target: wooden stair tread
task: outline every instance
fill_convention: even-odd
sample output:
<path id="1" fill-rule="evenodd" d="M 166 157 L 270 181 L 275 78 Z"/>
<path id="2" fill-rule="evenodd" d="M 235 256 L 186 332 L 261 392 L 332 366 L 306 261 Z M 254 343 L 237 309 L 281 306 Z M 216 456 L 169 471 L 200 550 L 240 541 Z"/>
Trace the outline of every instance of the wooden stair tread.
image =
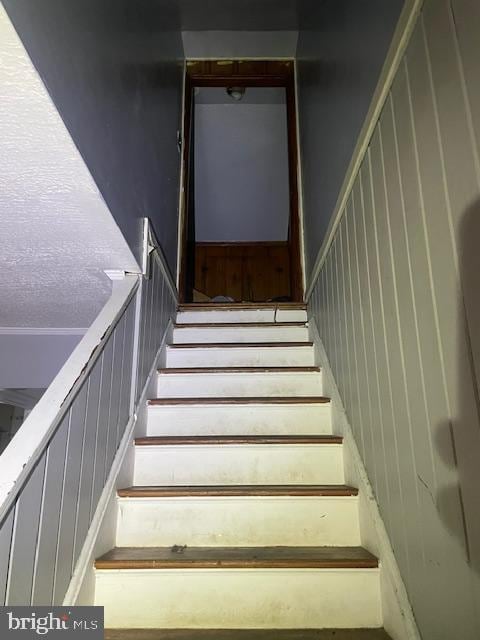
<path id="1" fill-rule="evenodd" d="M 239 373 L 316 373 L 320 372 L 320 367 L 316 366 L 298 366 L 272 367 L 250 366 L 232 366 L 230 367 L 199 367 L 167 368 L 161 368 L 156 371 L 161 374 L 179 374 L 216 373 L 220 374 Z"/>
<path id="2" fill-rule="evenodd" d="M 170 547 L 116 547 L 95 561 L 96 569 L 142 569 L 205 568 L 378 568 L 378 559 L 361 547 L 186 547 L 177 553 Z"/>
<path id="3" fill-rule="evenodd" d="M 298 404 L 325 404 L 330 402 L 330 398 L 322 396 L 297 396 L 277 397 L 273 396 L 245 397 L 195 397 L 191 398 L 183 397 L 149 399 L 147 403 L 152 406 L 173 405 L 228 405 L 235 404 L 239 405 L 260 404 L 264 405 L 289 404 L 297 405 Z"/>
<path id="4" fill-rule="evenodd" d="M 343 440 L 342 436 L 320 435 L 316 436 L 304 435 L 204 435 L 200 436 L 158 436 L 140 437 L 135 439 L 135 446 L 184 445 L 295 445 L 342 444 Z"/>
<path id="5" fill-rule="evenodd" d="M 304 321 L 281 321 L 277 322 L 233 322 L 229 323 L 227 322 L 195 323 L 176 323 L 172 326 L 176 329 L 189 328 L 242 328 L 253 327 L 257 328 L 262 327 L 275 328 L 273 327 L 284 328 L 295 327 L 306 328 L 308 322 Z"/>
<path id="6" fill-rule="evenodd" d="M 358 489 L 347 485 L 300 485 L 291 484 L 287 485 L 191 485 L 155 486 L 135 486 L 118 490 L 118 496 L 126 498 L 151 498 L 158 497 L 162 498 L 173 497 L 229 497 L 252 496 L 268 496 L 272 497 L 289 496 L 304 496 L 345 497 L 358 495 Z"/>
<path id="7" fill-rule="evenodd" d="M 177 309 L 179 312 L 186 311 L 196 311 L 200 310 L 204 311 L 217 310 L 228 310 L 235 311 L 243 309 L 263 310 L 267 309 L 306 310 L 308 306 L 304 303 L 288 302 L 266 302 L 252 303 L 240 302 L 236 303 L 228 302 L 220 303 L 216 302 L 208 303 L 202 302 L 200 303 L 185 303 L 178 305 Z"/>
<path id="8" fill-rule="evenodd" d="M 227 630 L 217 629 L 212 630 L 204 629 L 105 629 L 105 640 L 391 640 L 390 636 L 382 629 L 320 629 L 316 630 L 308 629 L 296 629 L 292 630 L 280 629 L 231 629 Z"/>
<path id="9" fill-rule="evenodd" d="M 314 342 L 308 341 L 303 341 L 301 342 L 258 342 L 248 343 L 244 342 L 234 343 L 227 342 L 227 343 L 187 343 L 171 344 L 167 345 L 167 349 L 205 348 L 215 348 L 219 349 L 238 348 L 257 348 L 291 347 L 295 348 L 312 347 Z"/>

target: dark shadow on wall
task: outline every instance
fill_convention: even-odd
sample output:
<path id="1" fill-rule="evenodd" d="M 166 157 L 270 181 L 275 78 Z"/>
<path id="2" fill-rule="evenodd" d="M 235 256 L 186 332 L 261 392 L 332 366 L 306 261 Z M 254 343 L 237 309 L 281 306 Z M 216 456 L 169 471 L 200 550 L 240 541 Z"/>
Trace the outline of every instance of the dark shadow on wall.
<path id="1" fill-rule="evenodd" d="M 457 301 L 452 300 L 452 314 L 457 308 L 457 351 L 459 355 L 457 401 L 458 412 L 451 420 L 440 425 L 436 433 L 436 447 L 444 464 L 450 467 L 457 480 L 439 489 L 437 496 L 437 507 L 443 522 L 458 544 L 462 555 L 469 566 L 480 575 L 480 438 L 479 359 L 478 346 L 480 342 L 480 198 L 468 208 L 462 219 L 458 241 L 461 282 Z M 444 365 L 448 367 L 454 363 L 448 363 Z"/>
<path id="2" fill-rule="evenodd" d="M 137 258 L 141 255 L 141 217 L 149 216 L 173 272 L 176 268 L 179 165 L 177 138 L 181 115 L 183 51 L 176 3 L 171 0 L 148 0 L 137 2 L 126 0 L 3 0 L 6 10 L 117 223 Z"/>

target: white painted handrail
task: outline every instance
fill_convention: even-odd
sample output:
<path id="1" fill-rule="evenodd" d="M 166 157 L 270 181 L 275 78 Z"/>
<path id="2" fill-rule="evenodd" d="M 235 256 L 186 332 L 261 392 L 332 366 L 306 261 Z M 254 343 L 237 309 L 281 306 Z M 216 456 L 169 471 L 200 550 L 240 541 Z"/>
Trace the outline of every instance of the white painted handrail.
<path id="1" fill-rule="evenodd" d="M 140 277 L 135 275 L 129 275 L 114 288 L 110 298 L 43 396 L 34 408 L 1 456 L 0 473 L 0 523 L 22 489 L 24 482 L 44 451 L 47 444 L 57 428 L 76 393 L 88 375 L 99 356 L 102 348 L 138 288 Z"/>

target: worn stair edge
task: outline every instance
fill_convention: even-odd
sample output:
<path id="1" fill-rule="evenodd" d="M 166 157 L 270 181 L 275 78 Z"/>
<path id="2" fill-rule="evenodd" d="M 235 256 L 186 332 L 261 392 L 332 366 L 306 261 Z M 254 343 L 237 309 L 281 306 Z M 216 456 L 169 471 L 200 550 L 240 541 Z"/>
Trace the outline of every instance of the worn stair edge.
<path id="1" fill-rule="evenodd" d="M 322 370 L 317 366 L 287 366 L 283 367 L 241 366 L 232 366 L 230 367 L 195 367 L 165 368 L 160 368 L 156 371 L 160 374 L 203 374 L 207 373 L 212 374 L 249 373 L 283 373 L 287 374 L 292 373 L 318 373 Z"/>
<path id="2" fill-rule="evenodd" d="M 142 629 L 111 629 L 105 629 L 105 640 L 391 640 L 390 636 L 382 629 L 294 629 L 290 630 L 280 629 Z"/>
<path id="3" fill-rule="evenodd" d="M 280 321 L 276 322 L 235 322 L 229 323 L 225 322 L 197 323 L 176 323 L 173 325 L 174 329 L 211 328 L 252 328 L 250 327 L 259 328 L 289 328 L 293 327 L 298 328 L 307 328 L 308 324 L 307 321 Z"/>
<path id="4" fill-rule="evenodd" d="M 116 547 L 95 561 L 95 569 L 234 569 L 258 569 L 262 568 L 281 569 L 378 569 L 378 559 L 362 547 L 180 547 Z"/>
<path id="5" fill-rule="evenodd" d="M 358 495 L 358 489 L 347 485 L 207 485 L 174 485 L 172 486 L 135 486 L 118 490 L 117 495 L 122 498 L 143 498 L 214 497 L 243 497 L 250 496 L 279 497 L 286 496 L 309 497 L 349 497 Z"/>
<path id="6" fill-rule="evenodd" d="M 261 397 L 200 397 L 186 398 L 182 397 L 166 398 L 154 398 L 147 401 L 148 405 L 152 406 L 175 405 L 251 405 L 274 405 L 278 404 L 285 405 L 297 405 L 326 404 L 330 402 L 330 398 L 322 396 L 299 396 L 277 397 L 259 396 Z"/>
<path id="7" fill-rule="evenodd" d="M 244 342 L 234 343 L 184 343 L 172 344 L 166 345 L 168 349 L 204 348 L 215 349 L 244 348 L 253 348 L 257 349 L 262 348 L 272 348 L 276 347 L 285 348 L 297 348 L 312 347 L 314 342 L 308 341 L 303 341 L 301 342 L 258 342 L 248 343 Z"/>
<path id="8" fill-rule="evenodd" d="M 135 446 L 168 446 L 197 445 L 201 446 L 210 445 L 341 445 L 343 442 L 343 436 L 321 435 L 316 436 L 314 435 L 272 435 L 268 436 L 260 435 L 202 435 L 198 436 L 153 436 L 139 437 L 135 439 Z"/>

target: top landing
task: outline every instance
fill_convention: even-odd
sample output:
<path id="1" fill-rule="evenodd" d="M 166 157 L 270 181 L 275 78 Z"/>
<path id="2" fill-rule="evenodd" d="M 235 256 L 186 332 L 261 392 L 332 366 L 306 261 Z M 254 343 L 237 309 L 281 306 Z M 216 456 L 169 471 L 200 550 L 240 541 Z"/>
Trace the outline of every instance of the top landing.
<path id="1" fill-rule="evenodd" d="M 302 303 L 284 302 L 272 303 L 192 303 L 178 305 L 177 324 L 188 323 L 261 323 L 266 322 L 270 323 L 291 322 L 306 322 L 307 318 L 306 305 Z"/>

